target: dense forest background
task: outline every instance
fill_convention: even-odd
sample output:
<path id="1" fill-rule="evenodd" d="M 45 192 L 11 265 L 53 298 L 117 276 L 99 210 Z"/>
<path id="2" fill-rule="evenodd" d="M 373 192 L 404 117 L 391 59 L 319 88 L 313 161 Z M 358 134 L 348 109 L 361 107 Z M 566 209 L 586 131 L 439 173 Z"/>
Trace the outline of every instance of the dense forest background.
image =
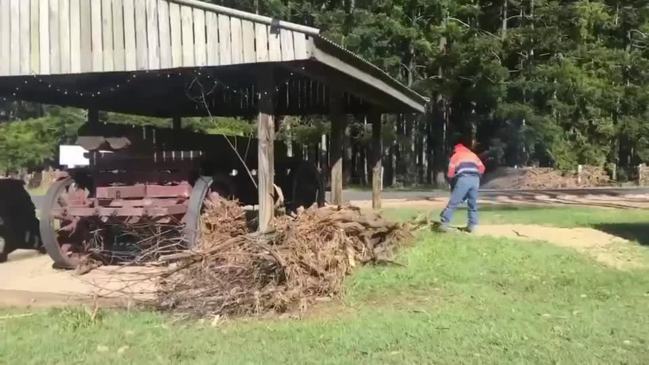
<path id="1" fill-rule="evenodd" d="M 326 37 L 361 55 L 431 100 L 430 111 L 426 116 L 386 116 L 384 163 L 386 185 L 413 185 L 440 182 L 452 140 L 459 135 L 472 139 L 476 148 L 491 166 L 549 166 L 571 171 L 580 163 L 610 168 L 616 166 L 618 180 L 630 179 L 637 164 L 649 161 L 649 7 L 647 0 L 591 0 L 569 1 L 545 0 L 223 0 L 211 2 L 322 28 Z M 72 141 L 76 130 L 85 117 L 83 111 L 8 101 L 0 102 L 0 171 L 39 168 L 53 159 L 58 144 Z M 294 152 L 327 166 L 326 143 L 329 123 L 321 118 L 285 118 L 280 135 L 294 141 Z M 347 134 L 346 177 L 348 183 L 367 184 L 367 159 L 370 133 L 362 116 L 351 121 Z M 212 120 L 191 120 L 190 127 L 203 131 L 239 134 L 254 133 L 251 124 L 225 119 Z M 105 120 L 169 125 L 169 121 L 103 114 Z"/>

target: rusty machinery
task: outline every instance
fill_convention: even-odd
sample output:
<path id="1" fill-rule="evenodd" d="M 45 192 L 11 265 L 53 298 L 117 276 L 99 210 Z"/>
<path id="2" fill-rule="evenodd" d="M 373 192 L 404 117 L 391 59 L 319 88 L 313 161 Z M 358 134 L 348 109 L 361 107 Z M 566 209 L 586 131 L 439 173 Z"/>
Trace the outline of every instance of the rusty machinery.
<path id="1" fill-rule="evenodd" d="M 123 257 L 133 257 L 137 251 L 137 240 L 122 228 L 144 222 L 160 231 L 174 227 L 184 247 L 193 247 L 198 240 L 200 214 L 206 200 L 212 193 L 235 199 L 246 205 L 255 205 L 258 200 L 256 185 L 257 139 L 196 133 L 184 130 L 147 127 L 136 127 L 114 124 L 86 124 L 80 129 L 77 144 L 87 150 L 88 166 L 70 169 L 49 188 L 41 211 L 40 232 L 45 247 L 57 268 L 75 268 L 84 257 L 97 253 L 109 258 L 119 251 Z M 275 183 L 283 193 L 287 209 L 292 210 L 298 207 L 324 204 L 324 189 L 321 175 L 313 164 L 287 157 L 283 143 L 275 143 Z"/>

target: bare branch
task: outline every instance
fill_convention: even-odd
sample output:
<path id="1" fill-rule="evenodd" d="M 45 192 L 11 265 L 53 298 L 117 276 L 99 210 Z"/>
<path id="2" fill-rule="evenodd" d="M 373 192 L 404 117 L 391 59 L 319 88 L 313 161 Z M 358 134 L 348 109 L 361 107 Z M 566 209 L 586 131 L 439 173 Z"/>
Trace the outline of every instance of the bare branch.
<path id="1" fill-rule="evenodd" d="M 472 28 L 469 24 L 457 18 L 451 17 L 447 17 L 448 20 L 451 20 L 459 23 L 467 28 Z"/>
<path id="2" fill-rule="evenodd" d="M 196 83 L 199 87 L 201 91 L 201 94 L 198 99 L 193 99 L 198 103 L 202 104 L 205 110 L 208 114 L 210 121 L 214 122 L 214 118 L 207 101 L 207 95 L 210 95 L 216 88 L 217 82 L 214 83 L 215 86 L 209 91 L 205 92 L 204 88 L 200 80 L 196 77 L 191 81 L 190 86 Z M 224 138 L 243 166 L 256 189 L 258 188 L 258 184 L 253 175 L 251 169 L 247 165 L 244 158 L 241 155 L 230 139 L 224 135 Z"/>

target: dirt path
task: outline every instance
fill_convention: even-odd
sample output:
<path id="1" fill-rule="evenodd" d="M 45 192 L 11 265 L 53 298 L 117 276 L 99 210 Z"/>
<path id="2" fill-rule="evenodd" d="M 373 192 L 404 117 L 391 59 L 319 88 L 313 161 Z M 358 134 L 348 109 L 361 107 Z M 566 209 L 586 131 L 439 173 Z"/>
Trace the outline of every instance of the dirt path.
<path id="1" fill-rule="evenodd" d="M 52 269 L 52 262 L 48 255 L 41 255 L 31 251 L 16 251 L 10 255 L 9 261 L 0 266 L 0 306 L 34 306 L 38 307 L 59 306 L 70 304 L 83 304 L 96 303 L 129 306 L 137 302 L 144 301 L 151 298 L 153 283 L 143 279 L 151 269 L 144 268 L 118 267 L 104 267 L 94 270 L 86 275 L 80 276 L 71 271 L 61 271 Z"/>
<path id="2" fill-rule="evenodd" d="M 641 268 L 647 267 L 647 263 L 639 256 L 636 244 L 622 238 L 597 230 L 589 228 L 559 228 L 535 225 L 486 225 L 480 227 L 477 233 L 478 235 L 519 239 L 530 241 L 545 241 L 561 247 L 570 248 L 591 257 L 603 265 L 622 270 Z"/>

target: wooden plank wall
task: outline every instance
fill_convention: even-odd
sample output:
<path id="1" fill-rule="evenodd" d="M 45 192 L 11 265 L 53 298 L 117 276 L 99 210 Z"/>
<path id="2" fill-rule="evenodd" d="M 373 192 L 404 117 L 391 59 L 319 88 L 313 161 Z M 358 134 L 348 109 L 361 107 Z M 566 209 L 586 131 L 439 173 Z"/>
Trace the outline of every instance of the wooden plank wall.
<path id="1" fill-rule="evenodd" d="M 177 3 L 172 0 L 0 0 L 0 76 L 66 74 L 93 72 L 152 70 L 186 67 L 217 66 L 244 63 L 288 61 L 308 58 L 307 36 L 303 33 L 282 29 L 274 29 L 270 25 Z"/>

